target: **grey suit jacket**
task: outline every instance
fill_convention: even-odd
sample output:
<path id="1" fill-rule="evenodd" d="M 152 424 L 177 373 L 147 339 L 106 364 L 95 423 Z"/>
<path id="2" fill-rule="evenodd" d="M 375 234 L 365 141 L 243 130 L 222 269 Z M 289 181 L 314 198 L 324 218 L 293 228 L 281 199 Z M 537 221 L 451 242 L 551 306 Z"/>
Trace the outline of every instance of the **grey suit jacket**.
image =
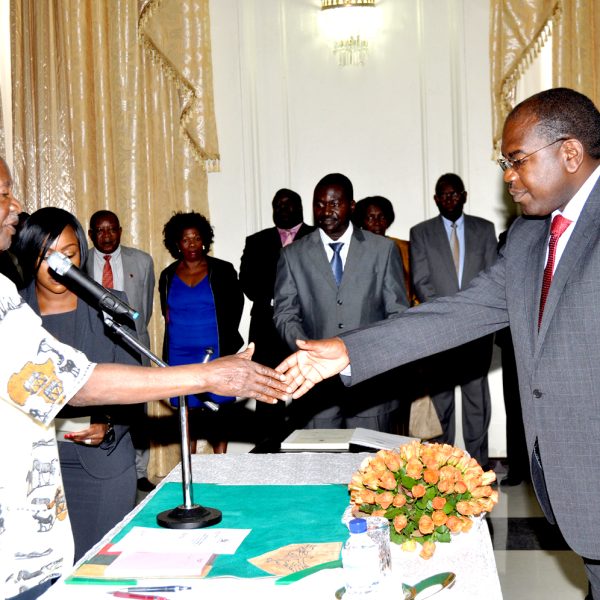
<path id="1" fill-rule="evenodd" d="M 123 264 L 124 284 L 124 291 L 131 307 L 141 313 L 135 323 L 139 341 L 149 347 L 150 341 L 147 327 L 153 312 L 153 305 L 155 281 L 153 258 L 143 251 L 121 245 L 121 256 Z M 88 274 L 93 278 L 94 274 L 93 247 L 86 262 L 85 268 Z"/>
<path id="2" fill-rule="evenodd" d="M 312 339 L 332 336 L 380 320 L 395 316 L 405 310 L 408 305 L 404 283 L 401 258 L 395 243 L 387 238 L 354 228 L 341 284 L 338 290 L 318 230 L 282 249 L 278 265 L 274 299 L 274 322 L 281 336 L 291 348 L 296 348 L 295 339 Z"/>
<path id="3" fill-rule="evenodd" d="M 459 287 L 449 242 L 442 218 L 440 215 L 414 226 L 410 231 L 410 251 L 411 273 L 415 292 L 420 302 L 428 301 L 436 297 L 457 293 Z M 484 219 L 464 214 L 464 231 L 465 245 L 464 262 L 461 287 L 465 287 L 479 272 L 494 263 L 497 253 L 497 241 L 493 223 Z"/>
<path id="4" fill-rule="evenodd" d="M 600 181 L 590 194 L 556 269 L 547 299 L 539 333 L 537 327 L 539 301 L 551 219 L 518 219 L 510 229 L 506 243 L 496 264 L 475 278 L 468 287 L 454 296 L 438 299 L 407 311 L 396 319 L 343 335 L 351 357 L 352 382 L 358 382 L 411 360 L 461 344 L 510 325 L 513 336 L 527 444 L 531 456 L 537 439 L 544 478 L 535 477 L 540 471 L 536 457 L 531 464 L 537 496 L 547 517 L 556 520 L 565 539 L 576 552 L 591 559 L 600 559 L 600 523 L 590 504 L 600 496 L 600 478 L 597 474 L 600 448 Z"/>

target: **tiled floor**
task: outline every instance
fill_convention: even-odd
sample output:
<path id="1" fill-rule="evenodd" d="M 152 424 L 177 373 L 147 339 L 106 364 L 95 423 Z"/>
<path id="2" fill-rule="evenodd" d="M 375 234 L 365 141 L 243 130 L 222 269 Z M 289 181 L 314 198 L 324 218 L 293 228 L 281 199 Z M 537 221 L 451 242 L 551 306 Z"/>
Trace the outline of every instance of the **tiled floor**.
<path id="1" fill-rule="evenodd" d="M 514 487 L 499 487 L 500 495 L 498 504 L 488 519 L 495 552 L 497 566 L 504 598 L 510 600 L 583 600 L 587 591 L 587 583 L 581 559 L 568 549 L 558 530 L 550 525 L 542 515 L 532 488 L 529 484 L 523 483 Z M 496 469 L 499 479 L 503 477 L 501 464 Z"/>

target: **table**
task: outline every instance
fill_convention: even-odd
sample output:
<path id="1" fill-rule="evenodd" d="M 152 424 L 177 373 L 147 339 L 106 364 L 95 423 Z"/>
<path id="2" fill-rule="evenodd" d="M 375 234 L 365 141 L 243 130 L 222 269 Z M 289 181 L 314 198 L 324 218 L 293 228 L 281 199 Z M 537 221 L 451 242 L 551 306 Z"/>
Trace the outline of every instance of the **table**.
<path id="1" fill-rule="evenodd" d="M 193 481 L 222 484 L 279 485 L 339 483 L 346 484 L 368 453 L 292 453 L 291 454 L 193 455 L 192 460 Z M 416 553 L 405 553 L 392 543 L 393 578 L 412 584 L 434 573 L 451 571 L 457 574 L 456 584 L 439 595 L 440 600 L 478 600 L 483 597 L 492 600 L 502 600 L 502 595 L 487 523 L 483 520 L 467 534 L 461 534 L 450 544 L 438 544 L 434 557 L 428 561 L 421 560 Z M 194 590 L 162 595 L 172 600 L 197 600 L 200 592 L 204 598 L 259 597 L 266 600 L 288 598 L 332 599 L 336 590 L 343 585 L 342 569 L 320 571 L 293 584 L 285 586 L 276 586 L 272 577 L 248 579 L 218 578 L 185 581 L 186 585 L 192 585 Z M 41 597 L 45 599 L 64 600 L 85 598 L 89 600 L 112 598 L 107 592 L 118 588 L 109 586 L 67 585 L 60 581 Z M 143 502 L 86 555 L 83 560 L 90 557 L 115 536 L 150 500 L 166 482 L 181 482 L 181 469 L 179 464 Z M 182 581 L 160 580 L 160 585 L 183 583 Z M 196 502 L 202 503 L 202 498 L 195 498 Z"/>

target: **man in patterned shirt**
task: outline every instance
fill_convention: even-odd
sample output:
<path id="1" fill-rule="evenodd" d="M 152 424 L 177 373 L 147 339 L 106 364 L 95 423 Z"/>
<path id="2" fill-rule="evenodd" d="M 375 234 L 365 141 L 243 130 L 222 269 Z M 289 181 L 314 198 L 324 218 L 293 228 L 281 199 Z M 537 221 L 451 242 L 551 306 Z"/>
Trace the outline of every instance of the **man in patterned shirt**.
<path id="1" fill-rule="evenodd" d="M 89 361 L 84 354 L 58 341 L 43 329 L 40 319 L 21 298 L 12 282 L 0 274 L 0 456 L 4 457 L 0 484 L 0 598 L 30 600 L 38 597 L 59 576 L 72 567 L 73 543 L 60 471 L 53 419 L 66 402 L 79 405 L 106 403 L 106 397 L 121 403 L 134 403 L 174 396 L 210 391 L 221 395 L 253 397 L 268 402 L 287 397 L 287 388 L 279 374 L 250 360 L 253 347 L 233 357 L 224 357 L 208 364 L 157 369 L 119 365 L 97 365 Z M 0 156 L 0 252 L 9 247 L 21 207 L 12 194 L 12 178 L 5 162 Z"/>

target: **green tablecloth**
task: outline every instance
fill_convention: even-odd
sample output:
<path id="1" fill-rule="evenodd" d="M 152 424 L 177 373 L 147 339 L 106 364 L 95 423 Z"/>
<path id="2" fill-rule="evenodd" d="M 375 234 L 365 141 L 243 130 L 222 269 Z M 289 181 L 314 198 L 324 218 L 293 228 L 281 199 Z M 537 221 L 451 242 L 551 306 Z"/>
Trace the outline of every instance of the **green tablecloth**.
<path id="1" fill-rule="evenodd" d="M 341 522 L 341 517 L 349 502 L 347 485 L 300 485 L 296 486 L 278 485 L 250 485 L 244 486 L 209 484 L 193 484 L 194 501 L 205 506 L 217 508 L 223 512 L 223 520 L 214 527 L 252 529 L 234 555 L 222 555 L 217 558 L 208 576 L 262 577 L 267 574 L 247 561 L 249 559 L 292 543 L 309 543 L 342 542 L 348 537 L 347 529 Z M 156 514 L 182 504 L 182 486 L 178 483 L 167 483 L 158 490 L 148 503 L 123 529 L 112 541 L 117 542 L 133 527 L 157 527 Z"/>

